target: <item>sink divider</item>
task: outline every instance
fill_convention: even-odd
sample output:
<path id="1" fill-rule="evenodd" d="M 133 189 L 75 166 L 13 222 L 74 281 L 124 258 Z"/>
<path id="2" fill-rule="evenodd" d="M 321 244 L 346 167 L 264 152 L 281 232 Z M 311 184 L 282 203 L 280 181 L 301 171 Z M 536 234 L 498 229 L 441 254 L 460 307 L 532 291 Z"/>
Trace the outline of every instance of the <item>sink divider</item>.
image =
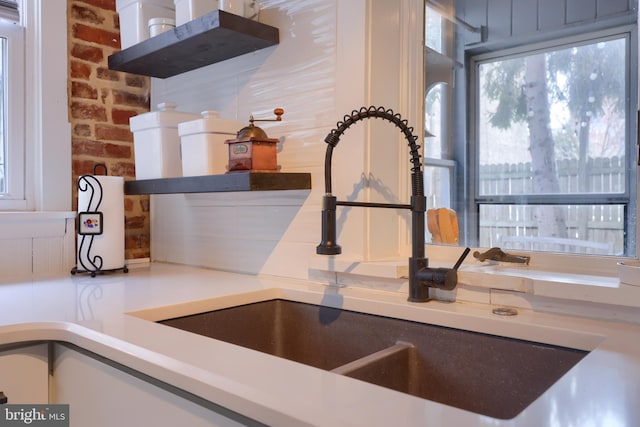
<path id="1" fill-rule="evenodd" d="M 370 366 L 376 363 L 389 358 L 400 355 L 402 353 L 407 353 L 416 347 L 411 343 L 402 341 L 397 341 L 395 345 L 376 352 L 338 367 L 331 370 L 332 373 L 348 376 L 362 369 Z"/>

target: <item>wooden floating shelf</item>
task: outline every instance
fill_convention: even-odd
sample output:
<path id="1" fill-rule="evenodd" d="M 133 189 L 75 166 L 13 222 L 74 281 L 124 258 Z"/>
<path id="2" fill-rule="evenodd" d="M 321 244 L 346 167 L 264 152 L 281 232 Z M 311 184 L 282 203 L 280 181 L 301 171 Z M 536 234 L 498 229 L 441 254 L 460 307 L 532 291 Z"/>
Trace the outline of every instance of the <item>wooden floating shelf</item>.
<path id="1" fill-rule="evenodd" d="M 166 78 L 208 65 L 278 44 L 279 40 L 279 32 L 277 28 L 220 10 L 216 10 L 191 21 L 108 56 L 109 69 L 160 78 Z"/>
<path id="2" fill-rule="evenodd" d="M 223 192 L 254 191 L 289 190 L 302 190 L 311 189 L 311 173 L 250 172 L 234 172 L 226 174 L 185 177 L 152 179 L 131 181 L 125 181 L 125 194 L 131 195 L 152 194 L 190 193 Z"/>

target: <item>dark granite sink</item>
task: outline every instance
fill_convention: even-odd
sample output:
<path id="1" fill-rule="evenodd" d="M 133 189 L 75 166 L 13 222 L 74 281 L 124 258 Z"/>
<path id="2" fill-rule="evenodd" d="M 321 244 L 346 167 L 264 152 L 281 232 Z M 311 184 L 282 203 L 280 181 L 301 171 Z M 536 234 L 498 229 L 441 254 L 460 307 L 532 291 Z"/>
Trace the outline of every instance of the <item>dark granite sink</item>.
<path id="1" fill-rule="evenodd" d="M 277 299 L 160 321 L 160 323 L 284 358 L 448 405 L 496 418 L 507 419 L 515 417 L 584 357 L 588 351 L 572 349 L 362 313 L 309 304 Z"/>

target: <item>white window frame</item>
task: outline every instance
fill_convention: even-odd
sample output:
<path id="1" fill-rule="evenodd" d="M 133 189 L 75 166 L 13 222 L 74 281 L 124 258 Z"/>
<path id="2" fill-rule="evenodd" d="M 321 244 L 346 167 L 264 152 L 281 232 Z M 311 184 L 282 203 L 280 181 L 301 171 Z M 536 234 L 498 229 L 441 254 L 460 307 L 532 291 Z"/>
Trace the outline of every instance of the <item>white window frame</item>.
<path id="1" fill-rule="evenodd" d="M 67 26 L 67 0 L 18 0 L 21 24 L 24 28 L 23 55 L 23 105 L 21 109 L 23 116 L 23 159 L 22 163 L 23 191 L 22 199 L 0 200 L 0 211 L 57 212 L 65 212 L 70 215 L 72 206 L 71 130 L 68 114 L 68 98 L 67 87 L 68 73 Z"/>
<path id="2" fill-rule="evenodd" d="M 617 262 L 640 258 L 640 227 L 636 226 L 634 234 L 629 234 L 627 238 L 635 243 L 636 256 L 601 256 L 597 255 L 561 254 L 546 252 L 531 253 L 531 262 L 525 270 L 541 270 L 561 275 L 570 274 L 612 276 L 617 274 Z M 457 168 L 454 180 L 455 184 L 452 196 L 453 207 L 459 212 L 460 236 L 466 236 L 473 232 L 469 226 L 465 212 L 472 207 L 475 183 L 468 181 L 475 173 L 473 154 L 469 152 L 469 144 L 455 143 L 451 148 L 454 154 L 454 159 L 458 160 L 463 167 Z M 465 127 L 464 131 L 456 131 L 456 126 L 468 126 L 470 120 L 475 114 L 472 108 L 470 111 L 468 96 L 473 90 L 466 67 L 472 65 L 468 64 L 463 68 L 453 67 L 451 79 L 465 79 L 467 83 L 463 93 L 455 93 L 453 102 L 462 103 L 468 107 L 460 107 L 463 115 L 456 119 L 451 115 L 446 119 L 448 123 L 442 126 L 453 130 L 454 135 L 448 135 L 455 141 L 475 139 L 473 128 Z M 460 253 L 460 247 L 427 244 L 426 250 L 430 260 L 445 264 L 455 262 Z M 637 172 L 635 181 L 628 180 L 627 191 L 636 202 L 634 211 L 627 212 L 631 217 L 640 218 L 640 172 Z M 638 25 L 629 25 L 631 35 L 629 60 L 638 63 Z M 628 119 L 628 130 L 631 140 L 639 132 L 640 112 L 637 120 L 632 113 Z M 631 69 L 629 77 L 629 93 L 635 91 L 639 93 L 637 100 L 640 106 L 640 86 Z M 637 153 L 632 147 L 628 154 L 630 162 L 640 162 L 636 157 Z M 601 31 L 601 26 L 591 32 L 592 34 Z M 430 165 L 429 159 L 425 159 L 425 167 Z M 633 111 L 636 106 L 632 104 L 628 107 Z M 487 248 L 474 247 L 474 250 L 482 250 Z M 469 245 L 474 246 L 474 242 L 466 241 Z M 640 77 L 640 65 L 637 73 Z M 465 243 L 461 239 L 461 246 Z"/>
<path id="3" fill-rule="evenodd" d="M 600 31 L 585 32 L 584 34 L 551 40 L 547 42 L 524 45 L 516 48 L 506 49 L 475 56 L 471 59 L 469 67 L 469 83 L 471 98 L 469 102 L 472 114 L 469 118 L 470 128 L 470 157 L 474 163 L 469 178 L 471 190 L 474 195 L 468 207 L 470 214 L 470 228 L 473 234 L 472 238 L 476 239 L 479 219 L 478 206 L 482 204 L 488 205 L 504 203 L 515 203 L 522 199 L 529 201 L 533 204 L 590 204 L 594 205 L 612 203 L 625 205 L 627 213 L 624 226 L 624 230 L 627 235 L 625 250 L 627 254 L 623 258 L 637 258 L 637 235 L 635 222 L 637 221 L 637 190 L 635 182 L 627 177 L 624 193 L 618 194 L 597 193 L 584 195 L 571 194 L 509 196 L 503 195 L 480 195 L 477 188 L 478 176 L 478 139 L 477 130 L 480 124 L 477 112 L 478 92 L 477 81 L 479 64 L 523 54 L 529 55 L 538 51 L 546 51 L 572 45 L 616 38 L 626 38 L 628 55 L 626 59 L 628 68 L 626 89 L 628 114 L 626 122 L 626 162 L 629 169 L 633 168 L 636 160 L 634 146 L 636 131 L 635 114 L 637 83 L 633 81 L 635 76 L 633 66 L 628 64 L 637 63 L 637 36 L 635 26 L 622 26 Z M 576 255 L 569 253 L 562 253 L 555 256 Z M 599 255 L 583 255 L 588 259 Z"/>
<path id="4" fill-rule="evenodd" d="M 27 202 L 25 196 L 25 107 L 24 103 L 25 95 L 25 35 L 24 26 L 0 17 L 0 37 L 6 39 L 8 68 L 6 75 L 6 116 L 2 119 L 6 120 L 7 142 L 5 163 L 7 182 L 6 192 L 0 194 L 0 210 L 23 210 L 27 208 Z"/>

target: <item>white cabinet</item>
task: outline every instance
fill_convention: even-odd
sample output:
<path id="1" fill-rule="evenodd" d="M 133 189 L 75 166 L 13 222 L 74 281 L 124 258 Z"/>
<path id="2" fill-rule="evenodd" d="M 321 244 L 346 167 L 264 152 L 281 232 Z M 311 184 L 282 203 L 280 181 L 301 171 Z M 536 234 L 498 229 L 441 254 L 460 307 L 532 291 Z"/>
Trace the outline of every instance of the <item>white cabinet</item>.
<path id="1" fill-rule="evenodd" d="M 70 404 L 70 427 L 154 426 L 161 427 L 190 426 L 188 427 L 213 426 L 227 427 L 259 424 L 210 403 L 158 384 L 153 384 L 137 374 L 123 370 L 109 362 L 99 360 L 89 353 L 59 344 L 55 344 L 54 355 L 54 371 L 52 388 L 56 400 L 51 403 Z"/>
<path id="2" fill-rule="evenodd" d="M 0 390 L 7 396 L 9 404 L 49 404 L 48 389 L 48 345 L 44 343 L 10 348 L 4 350 L 0 349 Z"/>

